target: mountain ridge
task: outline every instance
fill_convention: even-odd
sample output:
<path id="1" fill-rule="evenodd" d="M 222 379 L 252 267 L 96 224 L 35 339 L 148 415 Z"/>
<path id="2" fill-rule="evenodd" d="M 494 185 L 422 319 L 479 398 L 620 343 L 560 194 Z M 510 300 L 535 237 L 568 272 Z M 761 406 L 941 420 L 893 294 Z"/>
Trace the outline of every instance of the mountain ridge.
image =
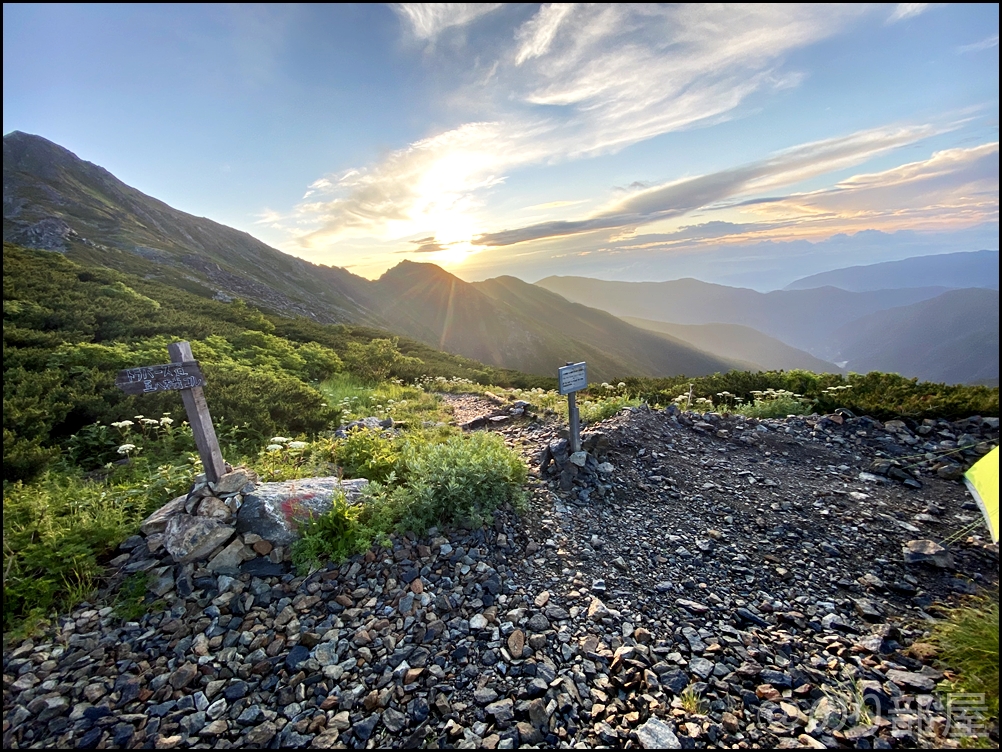
<path id="1" fill-rule="evenodd" d="M 955 289 L 972 288 L 999 289 L 999 251 L 981 250 L 912 257 L 900 260 L 841 268 L 804 277 L 787 285 L 783 290 L 807 289 L 829 286 L 855 292 L 912 287 L 942 286 Z"/>
<path id="2" fill-rule="evenodd" d="M 946 288 L 912 288 L 855 293 L 832 287 L 763 293 L 746 288 L 735 288 L 689 279 L 661 282 L 611 282 L 576 276 L 550 276 L 534 283 L 574 302 L 588 301 L 615 315 L 679 324 L 738 324 L 748 326 L 821 359 L 830 360 L 833 354 L 828 339 L 838 326 L 872 312 L 932 298 L 944 292 Z"/>

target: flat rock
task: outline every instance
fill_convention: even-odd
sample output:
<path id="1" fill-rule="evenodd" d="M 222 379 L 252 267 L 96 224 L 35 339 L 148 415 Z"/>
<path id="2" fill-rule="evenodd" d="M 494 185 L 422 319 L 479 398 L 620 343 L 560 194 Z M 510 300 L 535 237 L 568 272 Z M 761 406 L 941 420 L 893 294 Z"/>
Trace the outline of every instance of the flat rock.
<path id="1" fill-rule="evenodd" d="M 287 546 L 299 538 L 294 520 L 308 518 L 310 514 L 322 515 L 331 509 L 335 492 L 343 492 L 349 505 L 357 504 L 368 481 L 364 479 L 346 480 L 342 481 L 335 477 L 319 477 L 280 482 L 264 483 L 257 486 L 252 493 L 246 495 L 236 518 L 236 530 L 241 533 L 254 533 L 276 545 Z"/>
<path id="2" fill-rule="evenodd" d="M 234 528 L 212 518 L 192 516 L 184 513 L 175 513 L 168 521 L 164 530 L 163 546 L 178 563 L 189 563 L 205 558 L 217 547 L 224 544 L 234 534 Z"/>
<path id="3" fill-rule="evenodd" d="M 256 554 L 238 538 L 229 543 L 223 550 L 211 559 L 207 565 L 208 570 L 217 574 L 237 575 L 240 571 L 241 564 L 245 561 L 255 558 Z"/>
<path id="4" fill-rule="evenodd" d="M 658 718 L 652 717 L 636 729 L 635 733 L 641 746 L 645 749 L 681 749 L 681 744 L 672 726 Z"/>
<path id="5" fill-rule="evenodd" d="M 934 541 L 926 539 L 908 541 L 902 548 L 905 564 L 923 564 L 937 568 L 948 569 L 953 567 L 953 560 L 948 550 Z"/>
<path id="6" fill-rule="evenodd" d="M 249 484 L 255 483 L 257 479 L 256 474 L 246 468 L 241 467 L 223 475 L 214 483 L 210 483 L 210 488 L 218 495 L 230 495 L 238 492 Z"/>
<path id="7" fill-rule="evenodd" d="M 141 523 L 140 528 L 141 532 L 147 536 L 157 534 L 161 534 L 165 531 L 168 521 L 175 515 L 183 512 L 188 496 L 182 495 L 171 500 L 154 512 Z"/>
<path id="8" fill-rule="evenodd" d="M 887 679 L 900 686 L 907 687 L 922 692 L 934 692 L 937 683 L 934 677 L 920 673 L 895 669 L 891 669 L 887 671 Z"/>

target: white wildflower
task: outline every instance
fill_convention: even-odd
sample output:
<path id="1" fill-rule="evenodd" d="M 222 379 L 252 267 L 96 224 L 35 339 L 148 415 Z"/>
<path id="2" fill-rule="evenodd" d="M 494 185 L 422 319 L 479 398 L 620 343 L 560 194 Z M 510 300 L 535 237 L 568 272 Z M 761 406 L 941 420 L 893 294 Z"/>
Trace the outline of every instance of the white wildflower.
<path id="1" fill-rule="evenodd" d="M 136 450 L 136 445 L 129 443 L 127 443 L 122 445 L 117 448 L 117 452 L 121 455 L 129 455 L 132 451 Z"/>
<path id="2" fill-rule="evenodd" d="M 285 437 L 278 436 L 270 438 L 271 443 L 279 444 L 283 444 L 288 443 L 292 439 Z"/>
<path id="3" fill-rule="evenodd" d="M 275 452 L 280 451 L 284 448 L 281 444 L 271 443 L 266 446 L 266 451 L 271 452 Z"/>
<path id="4" fill-rule="evenodd" d="M 169 416 L 165 416 L 160 419 L 161 425 L 168 426 L 173 424 L 174 420 Z"/>
<path id="5" fill-rule="evenodd" d="M 134 425 L 133 421 L 127 420 L 124 420 L 111 423 L 111 426 L 118 429 L 128 428 Z"/>
<path id="6" fill-rule="evenodd" d="M 288 449 L 299 450 L 305 449 L 308 445 L 308 443 L 303 441 L 292 441 L 287 444 Z"/>

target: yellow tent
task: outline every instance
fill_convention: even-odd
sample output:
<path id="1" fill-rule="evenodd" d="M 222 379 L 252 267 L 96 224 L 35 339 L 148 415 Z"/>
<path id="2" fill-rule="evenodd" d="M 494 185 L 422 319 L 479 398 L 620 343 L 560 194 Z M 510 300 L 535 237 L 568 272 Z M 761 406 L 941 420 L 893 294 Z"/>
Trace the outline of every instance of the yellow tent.
<path id="1" fill-rule="evenodd" d="M 964 479 L 968 489 L 976 500 L 987 522 L 994 542 L 998 544 L 999 536 L 999 447 L 996 446 L 965 473 Z"/>

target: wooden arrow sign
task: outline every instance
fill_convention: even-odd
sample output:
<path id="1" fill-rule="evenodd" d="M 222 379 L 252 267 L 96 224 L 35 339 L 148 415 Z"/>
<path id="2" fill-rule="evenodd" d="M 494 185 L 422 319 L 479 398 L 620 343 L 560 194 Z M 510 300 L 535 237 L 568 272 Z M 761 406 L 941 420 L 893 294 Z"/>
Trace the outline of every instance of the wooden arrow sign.
<path id="1" fill-rule="evenodd" d="M 183 341 L 169 344 L 168 351 L 173 362 L 167 364 L 132 368 L 119 371 L 115 384 L 129 395 L 140 395 L 166 391 L 180 391 L 197 448 L 208 480 L 215 483 L 225 472 L 225 463 L 222 457 L 203 390 L 204 378 L 198 364 L 194 359 L 189 342 Z"/>

